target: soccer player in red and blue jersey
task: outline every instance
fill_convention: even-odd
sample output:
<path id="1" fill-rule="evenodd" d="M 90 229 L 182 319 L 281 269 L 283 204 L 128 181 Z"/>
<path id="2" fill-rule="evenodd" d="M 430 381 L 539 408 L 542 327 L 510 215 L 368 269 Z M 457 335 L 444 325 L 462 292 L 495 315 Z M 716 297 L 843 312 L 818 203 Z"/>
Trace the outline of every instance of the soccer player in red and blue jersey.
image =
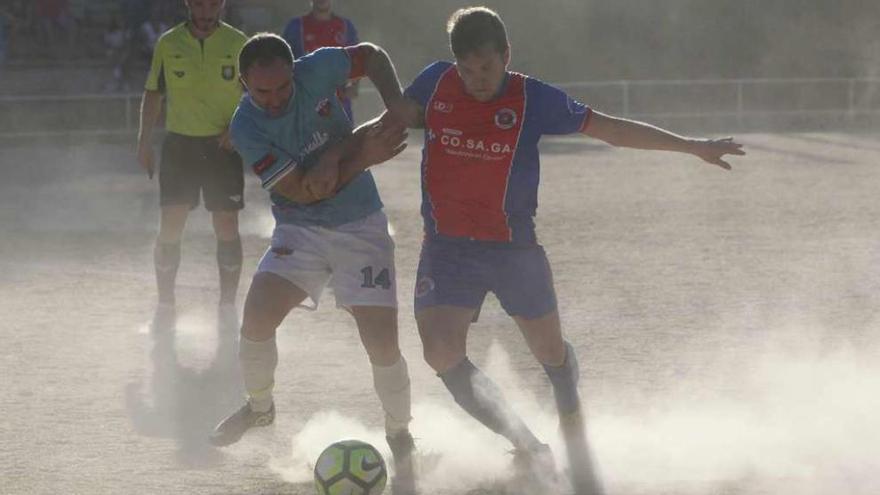
<path id="1" fill-rule="evenodd" d="M 422 166 L 422 207 L 425 237 L 420 258 L 415 291 L 416 318 L 426 360 L 466 412 L 514 444 L 515 458 L 537 477 L 554 472 L 550 451 L 506 404 L 498 387 L 466 357 L 466 336 L 487 292 L 493 291 L 507 313 L 515 320 L 534 356 L 542 364 L 552 384 L 570 462 L 573 481 L 577 494 L 602 492 L 601 486 L 591 467 L 577 387 L 579 372 L 573 347 L 563 339 L 550 266 L 535 233 L 539 163 L 538 142 L 542 136 L 581 133 L 617 146 L 688 153 L 728 170 L 724 154 L 744 155 L 740 145 L 729 138 L 717 140 L 685 138 L 644 123 L 604 115 L 569 97 L 564 91 L 531 77 L 506 70 L 511 56 L 504 23 L 494 11 L 482 7 L 461 9 L 450 18 L 448 28 L 455 63 L 439 61 L 428 66 L 404 92 L 409 102 L 384 116 L 391 121 L 398 119 L 410 127 L 425 127 Z"/>
<path id="2" fill-rule="evenodd" d="M 332 0 L 311 0 L 311 9 L 308 14 L 291 19 L 285 27 L 282 36 L 290 46 L 295 58 L 298 59 L 322 47 L 343 47 L 356 45 L 360 42 L 356 29 L 352 21 L 344 17 L 334 14 L 332 8 Z M 337 92 L 347 115 L 353 121 L 351 98 L 357 97 L 358 81 L 350 81 Z"/>

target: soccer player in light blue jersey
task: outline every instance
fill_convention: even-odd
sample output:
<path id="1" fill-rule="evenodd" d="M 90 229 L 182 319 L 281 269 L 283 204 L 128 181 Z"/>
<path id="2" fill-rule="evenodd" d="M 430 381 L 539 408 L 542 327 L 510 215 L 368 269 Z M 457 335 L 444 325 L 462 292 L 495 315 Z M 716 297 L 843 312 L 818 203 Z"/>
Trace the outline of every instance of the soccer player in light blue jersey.
<path id="1" fill-rule="evenodd" d="M 262 33 L 247 41 L 239 58 L 243 83 L 248 92 L 242 99 L 230 125 L 233 144 L 270 193 L 277 227 L 252 283 L 245 303 L 239 357 L 248 399 L 246 405 L 219 424 L 211 438 L 217 446 L 236 442 L 250 427 L 267 425 L 274 421 L 273 385 L 277 354 L 275 335 L 278 325 L 295 306 L 316 307 L 325 286 L 333 288 L 337 305 L 351 311 L 372 364 L 375 389 L 384 409 L 387 439 L 395 459 L 396 475 L 392 485 L 395 494 L 415 493 L 410 459 L 413 441 L 408 429 L 410 418 L 410 382 L 406 364 L 398 345 L 394 248 L 373 176 L 365 168 L 386 161 L 404 149 L 404 128 L 369 122 L 354 132 L 335 92 L 349 80 L 369 76 L 389 109 L 403 102 L 399 81 L 389 58 L 381 48 L 365 43 L 345 48 L 323 48 L 294 62 L 289 46 L 281 37 Z"/>

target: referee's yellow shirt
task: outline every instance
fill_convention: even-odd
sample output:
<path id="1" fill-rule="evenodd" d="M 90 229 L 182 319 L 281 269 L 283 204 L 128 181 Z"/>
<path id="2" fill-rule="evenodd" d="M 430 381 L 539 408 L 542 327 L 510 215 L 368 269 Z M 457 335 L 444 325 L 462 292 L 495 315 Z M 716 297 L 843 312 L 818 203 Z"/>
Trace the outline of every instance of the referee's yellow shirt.
<path id="1" fill-rule="evenodd" d="M 219 135 L 226 130 L 242 94 L 242 90 L 238 77 L 238 59 L 239 53 L 247 38 L 243 33 L 225 23 L 221 22 L 216 30 L 207 39 L 199 40 L 193 36 L 185 23 L 179 24 L 162 35 L 155 46 L 152 62 L 145 89 L 165 93 L 167 105 L 166 129 L 177 134 L 200 137 Z"/>

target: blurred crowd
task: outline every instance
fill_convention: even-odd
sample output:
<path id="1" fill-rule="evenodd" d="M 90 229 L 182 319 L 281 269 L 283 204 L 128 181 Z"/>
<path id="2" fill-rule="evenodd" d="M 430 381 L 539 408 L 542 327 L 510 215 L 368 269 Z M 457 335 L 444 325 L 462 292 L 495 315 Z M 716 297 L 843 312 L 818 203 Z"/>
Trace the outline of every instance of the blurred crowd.
<path id="1" fill-rule="evenodd" d="M 185 19 L 185 8 L 182 0 L 0 0 L 0 67 L 11 64 L 49 64 L 65 63 L 110 65 L 112 75 L 105 85 L 106 91 L 125 91 L 130 89 L 130 72 L 135 68 L 142 68 L 149 63 L 153 47 L 161 34 L 172 26 Z M 235 24 L 237 16 L 234 10 L 239 2 L 228 2 L 226 20 Z"/>

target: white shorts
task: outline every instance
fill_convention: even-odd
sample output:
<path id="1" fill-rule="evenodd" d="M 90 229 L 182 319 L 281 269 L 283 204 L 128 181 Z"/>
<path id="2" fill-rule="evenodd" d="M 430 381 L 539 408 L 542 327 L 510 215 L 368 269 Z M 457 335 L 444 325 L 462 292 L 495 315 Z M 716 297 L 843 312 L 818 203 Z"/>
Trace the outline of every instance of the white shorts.
<path id="1" fill-rule="evenodd" d="M 259 263 L 258 272 L 268 272 L 281 276 L 306 292 L 310 301 L 301 305 L 312 310 L 316 309 L 324 287 L 328 286 L 335 292 L 337 307 L 370 306 L 397 307 L 396 286 L 396 276 L 394 266 L 394 243 L 388 232 L 387 216 L 380 210 L 362 219 L 333 228 L 280 224 L 275 227 L 270 246 Z"/>

